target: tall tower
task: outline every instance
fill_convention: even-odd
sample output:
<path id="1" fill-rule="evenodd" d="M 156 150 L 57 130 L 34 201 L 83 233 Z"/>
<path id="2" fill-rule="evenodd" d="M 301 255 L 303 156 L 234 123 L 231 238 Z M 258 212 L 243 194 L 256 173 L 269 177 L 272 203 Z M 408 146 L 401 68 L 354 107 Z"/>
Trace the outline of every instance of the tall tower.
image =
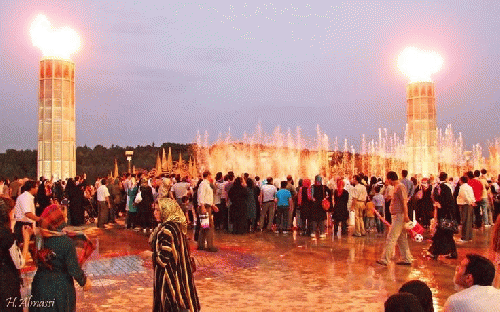
<path id="1" fill-rule="evenodd" d="M 75 131 L 75 64 L 70 60 L 58 58 L 44 58 L 40 61 L 39 82 L 38 139 L 38 177 L 44 176 L 46 178 L 64 179 L 76 176 L 76 154 Z"/>
<path id="2" fill-rule="evenodd" d="M 437 147 L 437 132 L 434 82 L 412 82 L 407 87 L 407 116 L 408 134 L 407 141 L 408 163 L 408 171 L 413 174 L 421 174 L 428 177 L 431 174 L 437 174 L 438 170 Z"/>

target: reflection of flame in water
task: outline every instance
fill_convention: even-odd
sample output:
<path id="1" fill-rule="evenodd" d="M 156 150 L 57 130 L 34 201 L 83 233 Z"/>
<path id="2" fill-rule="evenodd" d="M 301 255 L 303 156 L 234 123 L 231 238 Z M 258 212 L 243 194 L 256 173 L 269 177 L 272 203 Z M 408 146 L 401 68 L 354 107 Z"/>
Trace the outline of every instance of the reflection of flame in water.
<path id="1" fill-rule="evenodd" d="M 30 33 L 32 40 L 34 46 L 41 49 L 44 57 L 51 57 L 69 59 L 71 54 L 77 51 L 80 47 L 81 42 L 80 37 L 76 32 L 76 31 L 68 27 L 56 29 L 53 28 L 46 16 L 39 14 L 32 23 L 30 29 Z"/>
<path id="2" fill-rule="evenodd" d="M 198 132 L 195 152 L 198 165 L 201 171 L 209 169 L 213 174 L 219 171 L 226 173 L 231 170 L 238 175 L 245 172 L 258 175 L 262 178 L 269 176 L 276 178 L 283 179 L 290 173 L 294 178 L 311 178 L 325 170 L 341 176 L 362 172 L 370 176 L 385 176 L 386 171 L 393 170 L 399 173 L 404 169 L 408 169 L 408 158 L 405 146 L 407 139 L 407 133 L 403 139 L 394 134 L 389 136 L 387 129 L 379 129 L 378 138 L 369 140 L 363 134 L 361 148 L 355 158 L 351 155 L 357 152 L 345 138 L 343 147 L 339 147 L 338 138 L 334 140 L 333 148 L 330 150 L 329 138 L 318 126 L 316 130 L 316 139 L 311 142 L 304 139 L 301 133 L 301 127 L 296 127 L 295 136 L 289 128 L 284 134 L 280 127 L 276 127 L 271 135 L 266 135 L 259 124 L 252 135 L 245 134 L 242 141 L 233 141 L 229 132 L 224 136 L 220 133 L 217 140 L 212 146 L 208 142 L 208 132 L 202 137 Z M 500 140 L 496 140 L 490 147 L 491 160 L 488 164 L 482 154 L 482 147 L 478 144 L 473 146 L 471 153 L 464 153 L 464 146 L 461 133 L 455 135 L 450 124 L 445 130 L 439 129 L 437 133 L 437 155 L 439 171 L 445 171 L 451 176 L 457 177 L 462 174 L 467 165 L 474 169 L 489 168 L 492 175 L 500 172 Z"/>
<path id="3" fill-rule="evenodd" d="M 410 80 L 410 82 L 431 82 L 431 75 L 438 72 L 441 68 L 443 64 L 443 58 L 437 53 L 433 51 L 427 51 L 412 47 L 408 47 L 400 53 L 398 60 L 398 67 Z"/>

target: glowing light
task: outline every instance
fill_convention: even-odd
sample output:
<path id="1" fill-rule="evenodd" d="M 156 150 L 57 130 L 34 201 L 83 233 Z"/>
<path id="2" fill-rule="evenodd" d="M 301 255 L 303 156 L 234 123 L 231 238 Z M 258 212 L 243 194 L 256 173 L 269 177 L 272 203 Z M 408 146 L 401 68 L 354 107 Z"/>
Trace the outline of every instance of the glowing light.
<path id="1" fill-rule="evenodd" d="M 412 47 L 408 47 L 400 53 L 398 60 L 398 69 L 409 78 L 411 82 L 431 82 L 431 75 L 437 73 L 441 68 L 443 64 L 443 59 L 439 54 L 433 51 L 427 51 Z"/>
<path id="2" fill-rule="evenodd" d="M 52 27 L 46 16 L 39 14 L 32 23 L 30 29 L 30 33 L 33 45 L 41 49 L 44 57 L 52 57 L 56 58 L 69 59 L 71 54 L 76 52 L 80 48 L 81 42 L 80 36 L 73 29 L 66 27 L 56 29 Z"/>

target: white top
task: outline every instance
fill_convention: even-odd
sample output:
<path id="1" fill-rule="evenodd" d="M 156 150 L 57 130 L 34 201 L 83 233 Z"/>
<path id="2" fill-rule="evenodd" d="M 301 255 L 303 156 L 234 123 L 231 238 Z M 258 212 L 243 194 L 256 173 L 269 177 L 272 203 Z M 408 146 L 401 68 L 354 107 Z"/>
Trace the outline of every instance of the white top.
<path id="1" fill-rule="evenodd" d="M 97 201 L 102 201 L 100 202 L 106 201 L 106 197 L 108 197 L 110 196 L 108 188 L 104 185 L 101 185 L 97 190 Z"/>
<path id="2" fill-rule="evenodd" d="M 172 191 L 174 194 L 176 198 L 180 199 L 185 196 L 187 196 L 189 190 L 191 190 L 191 187 L 189 183 L 187 182 L 177 182 L 179 183 L 175 183 L 172 187 Z"/>
<path id="3" fill-rule="evenodd" d="M 446 302 L 443 311 L 446 312 L 470 312 L 474 311 L 477 312 L 500 312 L 500 289 L 497 289 L 492 286 L 484 286 L 474 285 L 450 296 Z"/>
<path id="4" fill-rule="evenodd" d="M 470 205 L 476 202 L 475 201 L 473 190 L 471 186 L 466 183 L 462 183 L 464 184 L 460 185 L 459 192 L 457 198 L 457 204 L 460 205 Z"/>
<path id="5" fill-rule="evenodd" d="M 222 197 L 225 191 L 224 190 L 225 183 L 224 182 L 216 181 L 214 185 L 215 186 L 214 203 L 215 204 L 221 204 L 221 200 L 222 198 L 226 199 L 227 198 L 227 194 L 226 193 L 226 197 Z"/>
<path id="6" fill-rule="evenodd" d="M 277 188 L 273 185 L 268 185 L 266 184 L 261 187 L 262 198 L 262 202 L 264 203 L 267 202 L 274 201 L 275 196 L 277 192 Z"/>
<path id="7" fill-rule="evenodd" d="M 15 208 L 15 214 L 14 216 L 16 221 L 28 222 L 33 224 L 36 222 L 28 217 L 27 218 L 25 214 L 30 212 L 34 214 L 36 213 L 35 208 L 34 201 L 34 197 L 30 192 L 26 191 L 24 193 L 19 196 L 16 200 Z"/>
<path id="8" fill-rule="evenodd" d="M 199 186 L 197 196 L 198 194 L 198 205 L 203 205 L 201 204 L 208 205 L 213 205 L 214 203 L 214 199 L 213 190 L 210 185 L 210 183 L 208 180 L 204 179 L 200 184 Z"/>
<path id="9" fill-rule="evenodd" d="M 359 183 L 353 188 L 352 197 L 353 195 L 353 199 L 357 199 L 358 201 L 365 202 L 368 196 L 366 188 L 363 184 Z"/>

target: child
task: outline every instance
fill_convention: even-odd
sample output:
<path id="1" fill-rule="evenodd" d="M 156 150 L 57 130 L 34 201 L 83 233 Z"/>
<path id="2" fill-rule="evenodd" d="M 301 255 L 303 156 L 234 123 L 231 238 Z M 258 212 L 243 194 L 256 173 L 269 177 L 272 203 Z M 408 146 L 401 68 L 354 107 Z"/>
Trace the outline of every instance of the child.
<path id="1" fill-rule="evenodd" d="M 375 226 L 375 214 L 374 209 L 375 211 L 375 206 L 373 202 L 372 201 L 368 201 L 366 205 L 365 218 L 366 216 L 366 228 L 367 232 L 369 232 L 373 230 Z"/>
<path id="2" fill-rule="evenodd" d="M 275 195 L 278 200 L 277 205 L 277 217 L 279 229 L 276 233 L 284 233 L 284 234 L 288 233 L 288 213 L 291 206 L 292 198 L 291 192 L 286 189 L 287 185 L 287 181 L 281 181 L 281 188 Z"/>
<path id="3" fill-rule="evenodd" d="M 382 194 L 380 194 L 381 188 L 378 184 L 375 188 L 375 194 L 373 197 L 371 202 L 372 202 L 375 207 L 376 211 L 378 211 L 380 215 L 380 216 L 384 217 L 384 207 L 385 203 L 384 198 Z M 380 234 L 384 232 L 384 225 L 382 221 L 377 217 L 375 220 L 377 231 Z"/>

